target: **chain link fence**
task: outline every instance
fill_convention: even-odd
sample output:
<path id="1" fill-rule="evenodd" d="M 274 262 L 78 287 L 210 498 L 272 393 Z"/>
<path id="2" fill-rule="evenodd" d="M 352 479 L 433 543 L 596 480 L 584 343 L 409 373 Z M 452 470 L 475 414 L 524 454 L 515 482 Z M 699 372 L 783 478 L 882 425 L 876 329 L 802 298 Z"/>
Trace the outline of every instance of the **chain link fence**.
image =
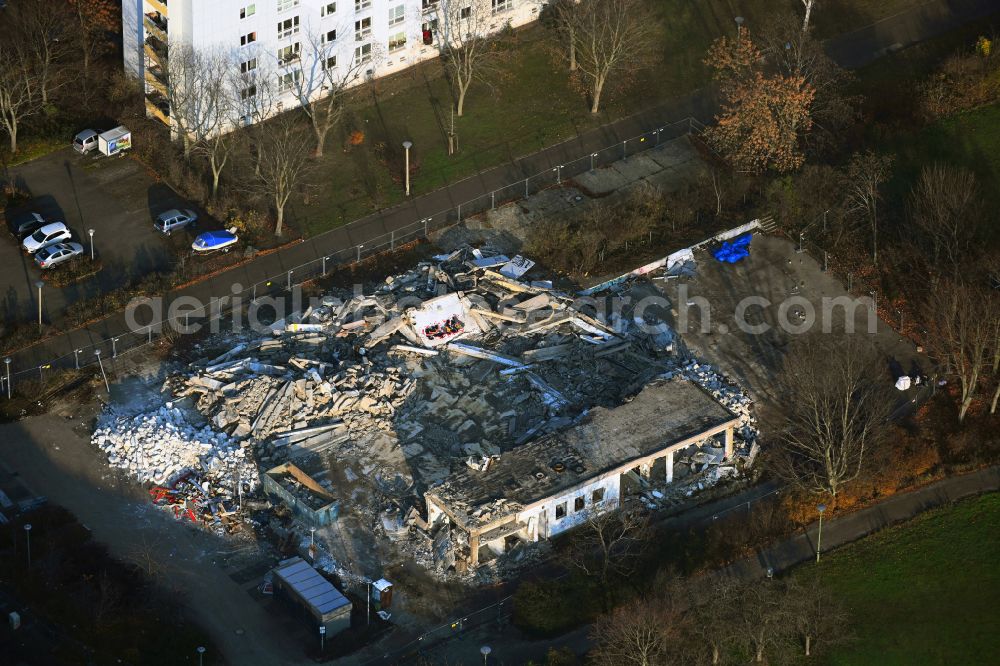
<path id="1" fill-rule="evenodd" d="M 280 295 L 304 283 L 324 277 L 337 267 L 352 264 L 429 236 L 463 221 L 552 187 L 558 187 L 568 180 L 654 148 L 685 135 L 699 135 L 705 126 L 689 116 L 518 180 L 359 244 L 348 247 L 336 247 L 337 233 L 320 234 L 303 242 L 313 258 L 282 273 L 254 283 L 237 292 L 221 295 L 240 303 L 239 309 L 263 297 Z M 27 349 L 13 353 L 4 359 L 5 365 L 0 376 L 0 394 L 11 395 L 14 390 L 33 398 L 44 395 L 47 383 L 56 373 L 98 366 L 103 374 L 105 361 L 127 353 L 149 347 L 173 335 L 169 321 L 160 320 L 127 332 L 106 334 L 101 342 L 81 346 L 70 353 L 42 362 L 28 359 Z M 218 308 L 203 304 L 183 315 L 185 327 L 206 324 L 234 314 L 234 306 Z M 88 328 L 100 328 L 104 321 Z"/>

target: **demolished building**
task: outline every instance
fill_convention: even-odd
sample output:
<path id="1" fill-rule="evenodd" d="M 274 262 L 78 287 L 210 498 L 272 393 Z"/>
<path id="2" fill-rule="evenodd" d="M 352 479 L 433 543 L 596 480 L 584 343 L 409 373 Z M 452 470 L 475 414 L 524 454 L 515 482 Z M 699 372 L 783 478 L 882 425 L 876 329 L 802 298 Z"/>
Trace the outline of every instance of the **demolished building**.
<path id="1" fill-rule="evenodd" d="M 623 500 L 622 477 L 634 473 L 647 480 L 657 470 L 668 484 L 674 481 L 674 454 L 691 446 L 700 445 L 720 434 L 724 460 L 732 460 L 734 429 L 740 420 L 691 381 L 679 377 L 650 384 L 631 400 L 616 408 L 597 408 L 575 426 L 544 437 L 502 455 L 484 470 L 464 469 L 425 494 L 429 522 L 433 524 L 443 519 L 462 532 L 468 545 L 467 564 L 473 568 L 479 565 L 481 548 L 500 556 L 518 542 L 532 542 L 551 537 L 580 524 L 586 517 L 616 508 Z"/>

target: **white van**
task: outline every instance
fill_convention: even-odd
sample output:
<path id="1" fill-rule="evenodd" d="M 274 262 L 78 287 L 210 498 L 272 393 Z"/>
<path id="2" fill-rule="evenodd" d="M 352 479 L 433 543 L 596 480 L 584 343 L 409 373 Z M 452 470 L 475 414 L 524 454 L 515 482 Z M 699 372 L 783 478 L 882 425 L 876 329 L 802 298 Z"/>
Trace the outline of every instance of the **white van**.
<path id="1" fill-rule="evenodd" d="M 73 146 L 76 151 L 81 154 L 86 154 L 98 147 L 99 135 L 95 130 L 88 129 L 77 134 L 73 142 Z"/>

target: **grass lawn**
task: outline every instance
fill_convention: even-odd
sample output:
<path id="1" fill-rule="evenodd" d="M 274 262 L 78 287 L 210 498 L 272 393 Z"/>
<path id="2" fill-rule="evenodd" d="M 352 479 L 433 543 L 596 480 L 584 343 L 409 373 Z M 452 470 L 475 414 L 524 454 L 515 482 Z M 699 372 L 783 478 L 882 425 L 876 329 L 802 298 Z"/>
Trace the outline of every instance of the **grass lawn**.
<path id="1" fill-rule="evenodd" d="M 592 117 L 582 93 L 572 85 L 563 66 L 551 55 L 555 35 L 537 23 L 518 30 L 511 46 L 513 52 L 504 77 L 492 86 L 476 83 L 467 96 L 465 117 L 454 119 L 459 148 L 457 156 L 447 157 L 447 130 L 451 121 L 452 97 L 438 61 L 430 61 L 373 84 L 358 93 L 345 128 L 329 137 L 326 156 L 313 176 L 309 203 L 291 201 L 290 218 L 310 236 L 403 200 L 398 178 L 402 171 L 401 142 L 408 139 L 414 142 L 412 156 L 417 167 L 412 183 L 414 194 L 426 192 L 622 117 L 685 94 L 707 83 L 707 70 L 701 61 L 708 46 L 717 36 L 735 33 L 735 15 L 744 15 L 751 30 L 763 24 L 780 6 L 801 14 L 800 0 L 650 0 L 660 27 L 660 40 L 653 66 L 638 74 L 627 88 L 606 93 L 601 114 Z M 812 23 L 820 38 L 842 33 L 920 4 L 927 0 L 842 0 L 818 5 Z M 365 133 L 365 143 L 345 151 L 345 134 L 356 129 Z"/>
<path id="2" fill-rule="evenodd" d="M 800 575 L 811 577 L 818 574 L 850 608 L 857 641 L 834 651 L 827 663 L 838 665 L 918 666 L 924 664 L 996 664 L 1000 640 L 1000 546 L 1000 494 L 993 493 L 921 515 L 907 524 L 895 527 L 826 556 L 819 570 L 807 567 Z"/>

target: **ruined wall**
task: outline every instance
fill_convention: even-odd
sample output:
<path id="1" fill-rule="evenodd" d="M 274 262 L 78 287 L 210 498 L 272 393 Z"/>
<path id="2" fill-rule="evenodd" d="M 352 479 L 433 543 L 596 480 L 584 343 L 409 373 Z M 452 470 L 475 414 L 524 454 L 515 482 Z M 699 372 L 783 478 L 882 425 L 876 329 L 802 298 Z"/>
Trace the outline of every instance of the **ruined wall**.
<path id="1" fill-rule="evenodd" d="M 551 537 L 577 526 L 584 522 L 594 506 L 592 499 L 593 492 L 600 488 L 604 489 L 604 496 L 597 508 L 601 510 L 616 509 L 620 498 L 620 474 L 615 473 L 603 478 L 598 478 L 565 494 L 547 500 L 541 505 L 518 514 L 517 520 L 527 525 L 520 535 L 527 541 L 534 541 Z M 556 506 L 566 503 L 566 516 L 556 521 Z M 575 499 L 582 496 L 585 501 L 583 511 L 574 511 Z"/>

